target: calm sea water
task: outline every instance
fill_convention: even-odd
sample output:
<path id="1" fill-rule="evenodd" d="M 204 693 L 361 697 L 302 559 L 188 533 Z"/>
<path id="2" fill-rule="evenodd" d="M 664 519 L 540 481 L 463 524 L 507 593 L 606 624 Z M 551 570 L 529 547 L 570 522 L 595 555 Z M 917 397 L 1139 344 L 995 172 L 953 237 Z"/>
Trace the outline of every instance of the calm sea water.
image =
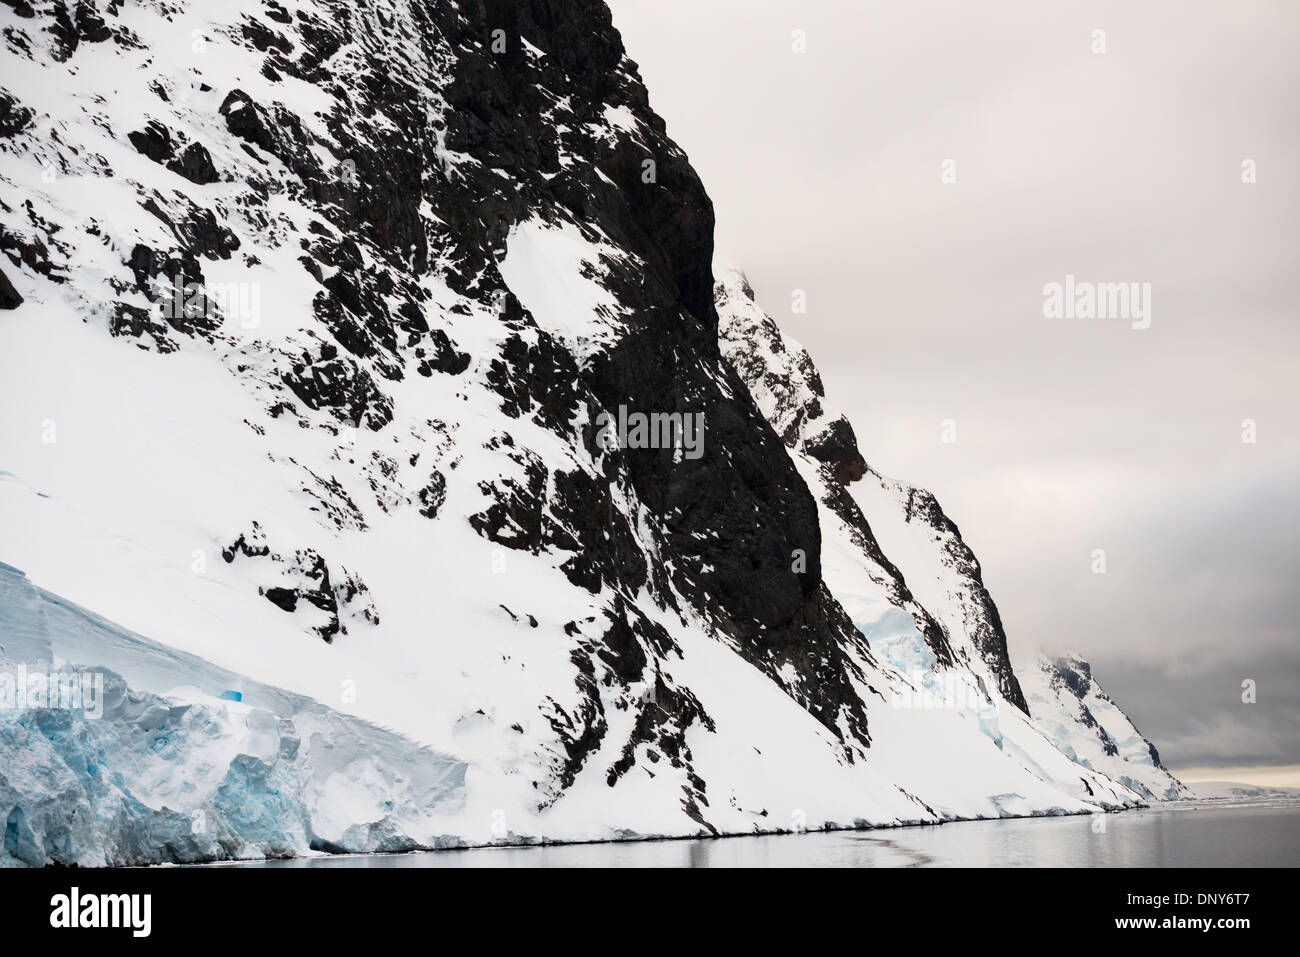
<path id="1" fill-rule="evenodd" d="M 251 863 L 237 866 L 284 867 L 356 866 L 369 867 L 753 867 L 773 866 L 912 867 L 1056 866 L 1073 867 L 1203 867 L 1300 866 L 1300 801 L 1267 800 L 1254 802 L 1192 801 L 1102 816 L 1002 820 L 880 830 L 696 840 L 443 851 L 395 855 L 362 855 Z"/>

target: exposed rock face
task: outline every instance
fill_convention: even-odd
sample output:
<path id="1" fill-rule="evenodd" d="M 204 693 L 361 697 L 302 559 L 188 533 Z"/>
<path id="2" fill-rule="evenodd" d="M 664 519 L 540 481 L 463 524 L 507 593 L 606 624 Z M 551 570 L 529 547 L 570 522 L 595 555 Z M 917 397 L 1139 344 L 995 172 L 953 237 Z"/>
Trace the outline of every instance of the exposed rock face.
<path id="1" fill-rule="evenodd" d="M 824 406 L 825 392 L 821 377 L 806 350 L 782 334 L 776 323 L 756 305 L 752 288 L 742 273 L 733 273 L 719 278 L 715 293 L 716 308 L 730 319 L 720 327 L 719 336 L 729 362 L 758 398 L 765 416 L 786 445 L 805 452 L 831 468 L 834 479 L 845 486 L 861 478 L 868 468 L 858 448 L 853 428 L 843 414 L 829 414 Z"/>
<path id="2" fill-rule="evenodd" d="M 758 405 L 789 448 L 823 464 L 820 499 L 845 523 L 858 548 L 867 556 L 896 603 L 909 608 L 939 664 L 973 668 L 1006 701 L 1027 714 L 1028 710 L 1009 659 L 1006 638 L 998 610 L 983 584 L 978 562 L 932 494 L 880 476 L 865 463 L 848 419 L 828 407 L 822 381 L 807 351 L 783 333 L 755 303 L 753 292 L 742 274 L 733 271 L 719 278 L 715 299 L 723 319 L 720 335 L 725 355 L 747 384 Z M 872 525 L 892 533 L 883 552 Z M 905 565 L 907 580 L 887 554 Z"/>
<path id="3" fill-rule="evenodd" d="M 603 4 L 586 0 L 316 1 L 295 6 L 240 0 L 219 8 L 84 0 L 4 16 L 7 69 L 0 99 L 0 305 L 10 309 L 0 333 L 15 434 L 38 437 L 58 423 L 59 442 L 18 441 L 0 484 L 0 519 L 24 523 L 12 560 L 45 584 L 154 639 L 331 704 L 342 686 L 364 690 L 337 705 L 464 761 L 477 776 L 453 829 L 465 842 L 784 829 L 793 825 L 919 820 L 1127 805 L 1137 796 L 1096 775 L 1081 798 L 1072 766 L 1018 715 L 1000 732 L 970 714 L 907 715 L 881 703 L 944 672 L 971 686 L 981 709 L 1024 708 L 975 559 L 924 494 L 892 511 L 953 541 L 934 573 L 956 598 L 934 608 L 882 538 L 862 489 L 886 487 L 867 466 L 846 419 L 825 412 L 817 370 L 733 284 L 714 292 L 712 204 L 656 113 Z M 911 776 L 910 751 L 960 758 L 973 749 L 996 766 L 996 796 L 963 775 Z M 607 445 L 597 422 L 622 411 L 654 418 L 651 431 Z M 369 821 L 349 847 L 403 840 L 383 821 Z M 703 444 L 687 451 L 678 422 L 701 421 Z M 65 375 L 62 354 L 104 356 Z M 110 471 L 93 436 L 116 438 Z M 902 730 L 881 747 L 875 723 Z"/>
<path id="4" fill-rule="evenodd" d="M 939 548 L 937 563 L 926 570 L 918 568 L 913 580 L 919 581 L 928 569 L 930 585 L 940 588 L 929 605 L 953 633 L 963 634 L 975 657 L 990 670 L 993 684 L 1004 698 L 1028 714 L 1028 708 L 1009 658 L 1006 636 L 999 612 L 984 584 L 978 560 L 962 539 L 958 528 L 943 511 L 931 493 L 886 479 L 873 472 L 872 477 L 886 493 L 892 492 L 898 501 L 907 500 L 902 512 L 905 522 Z"/>
<path id="5" fill-rule="evenodd" d="M 0 270 L 0 309 L 14 309 L 23 303 L 23 298 L 16 290 L 9 279 Z"/>

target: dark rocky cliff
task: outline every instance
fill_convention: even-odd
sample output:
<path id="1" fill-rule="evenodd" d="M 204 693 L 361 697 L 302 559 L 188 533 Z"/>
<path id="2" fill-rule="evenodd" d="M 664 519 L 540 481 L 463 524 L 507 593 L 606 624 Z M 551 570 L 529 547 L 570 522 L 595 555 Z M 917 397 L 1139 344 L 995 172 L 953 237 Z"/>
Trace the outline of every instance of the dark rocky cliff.
<path id="1" fill-rule="evenodd" d="M 270 0 L 254 12 L 232 15 L 221 36 L 260 60 L 258 83 L 224 87 L 196 54 L 190 75 L 147 82 L 156 118 L 112 134 L 159 167 L 138 205 L 171 232 L 167 249 L 136 242 L 123 249 L 107 326 L 109 333 L 166 354 L 186 338 L 239 349 L 231 370 L 256 381 L 269 413 L 315 428 L 359 426 L 377 433 L 394 428 L 392 390 L 410 375 L 476 378 L 497 394 L 500 409 L 568 439 L 577 416 L 581 440 L 598 471 L 549 462 L 502 436 L 493 449 L 523 469 L 526 479 L 483 482 L 489 503 L 467 518 L 479 535 L 507 549 L 571 554 L 562 566 L 572 584 L 608 597 L 603 624 L 568 623 L 588 706 L 553 721 L 566 746 L 560 784 L 570 781 L 607 730 L 598 684 L 650 681 L 675 642 L 639 609 L 633 597 L 646 592 L 663 609 L 685 603 L 839 738 L 849 761 L 870 741 L 846 646 L 861 640 L 822 582 L 816 505 L 775 435 L 719 352 L 712 292 L 713 210 L 698 177 L 657 116 L 603 3 L 576 0 L 356 3 L 323 0 L 294 12 Z M 618 300 L 623 334 L 613 346 L 581 358 L 535 321 L 498 270 L 512 229 L 530 219 L 577 224 L 583 235 L 617 248 L 601 280 Z M 230 342 L 213 302 L 177 313 L 163 308 L 176 282 L 202 287 L 212 261 L 256 264 L 255 246 L 298 246 L 299 281 L 315 287 L 305 348 Z M 8 56 L 38 56 L 33 30 L 54 35 L 54 56 L 74 67 L 99 48 L 141 45 L 118 4 L 59 1 L 7 34 Z M 346 633 L 344 604 L 366 589 L 360 577 L 340 596 L 327 557 L 292 543 L 260 543 L 256 555 L 283 564 L 293 581 L 264 593 L 287 612 L 309 604 L 332 616 L 317 632 L 328 641 Z M 595 414 L 619 408 L 703 415 L 703 456 L 684 460 L 671 449 L 623 449 L 603 456 L 595 441 Z M 67 233 L 11 207 L 0 240 L 13 265 L 61 282 L 79 269 Z M 709 717 L 687 690 L 664 686 L 638 720 L 634 737 L 654 741 L 689 765 L 682 730 Z M 493 355 L 460 342 L 427 291 L 432 276 L 463 298 L 452 313 L 490 307 L 504 337 Z M 340 529 L 365 527 L 364 509 L 327 476 L 312 475 L 309 488 Z M 54 173 L 113 172 L 106 157 L 54 153 Z M 418 492 L 422 515 L 438 519 L 447 477 L 435 469 Z M 227 546 L 228 561 L 248 561 L 258 516 Z M 35 150 L 37 131 L 7 124 L 5 149 Z M 303 83 L 328 104 L 307 114 L 289 106 Z M 286 199 L 310 211 L 305 224 L 277 214 Z M 17 96 L 5 92 L 6 116 L 22 112 Z M 625 499 L 645 509 L 640 520 L 616 503 Z M 365 606 L 366 617 L 383 618 L 382 602 Z M 648 555 L 641 520 L 657 544 Z"/>

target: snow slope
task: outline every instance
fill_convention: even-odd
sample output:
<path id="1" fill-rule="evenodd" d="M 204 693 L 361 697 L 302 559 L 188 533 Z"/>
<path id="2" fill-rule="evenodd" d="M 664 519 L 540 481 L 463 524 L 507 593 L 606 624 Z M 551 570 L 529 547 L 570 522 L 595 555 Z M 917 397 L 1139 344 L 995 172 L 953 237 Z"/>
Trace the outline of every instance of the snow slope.
<path id="1" fill-rule="evenodd" d="M 1058 658 L 1040 655 L 1032 668 L 1022 672 L 1022 683 L 1036 721 L 1064 752 L 1081 765 L 1098 769 L 1150 800 L 1175 800 L 1189 796 L 1188 788 L 1165 769 L 1155 746 L 1145 739 L 1127 716 L 1094 681 L 1089 663 L 1072 651 Z"/>

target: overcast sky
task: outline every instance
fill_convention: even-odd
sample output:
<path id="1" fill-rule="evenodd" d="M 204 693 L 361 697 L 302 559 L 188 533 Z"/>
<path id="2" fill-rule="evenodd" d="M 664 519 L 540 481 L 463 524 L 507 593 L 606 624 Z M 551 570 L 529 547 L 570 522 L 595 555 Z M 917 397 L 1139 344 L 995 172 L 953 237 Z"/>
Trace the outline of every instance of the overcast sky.
<path id="1" fill-rule="evenodd" d="M 1075 648 L 1093 661 L 1096 677 L 1183 776 L 1300 785 L 1300 433 L 1300 269 L 1300 4 L 1292 2 L 1041 2 L 742 0 L 610 0 L 616 22 L 672 135 L 689 154 L 716 205 L 718 250 L 746 271 L 763 306 L 814 354 L 830 394 L 854 423 L 864 455 L 881 472 L 933 490 L 980 559 L 1018 661 L 1036 648 Z M 1044 285 L 1088 282 L 1150 283 L 1149 319 L 1046 318 Z M 1241 702 L 1244 679 L 1257 681 L 1257 704 Z M 807 313 L 790 311 L 794 289 L 806 290 Z M 940 441 L 943 420 L 955 423 L 956 442 Z M 1242 442 L 1244 419 L 1255 421 L 1256 442 Z M 1105 551 L 1106 573 L 1092 573 L 1096 548 Z"/>

